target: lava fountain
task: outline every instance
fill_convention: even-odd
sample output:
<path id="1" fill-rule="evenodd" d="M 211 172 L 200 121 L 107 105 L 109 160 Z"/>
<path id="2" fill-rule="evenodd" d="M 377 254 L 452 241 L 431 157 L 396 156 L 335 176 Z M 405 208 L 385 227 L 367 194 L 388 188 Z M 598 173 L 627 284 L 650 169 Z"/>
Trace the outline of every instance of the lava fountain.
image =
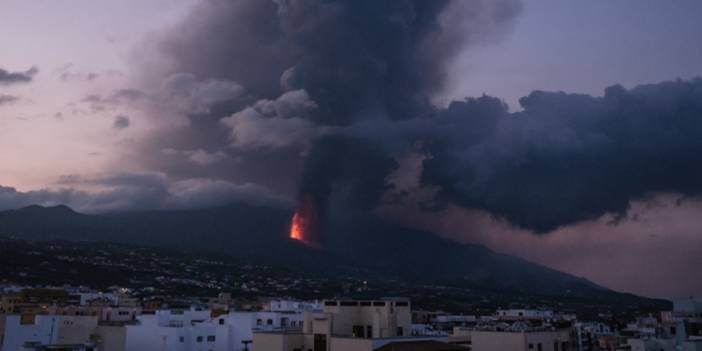
<path id="1" fill-rule="evenodd" d="M 291 221 L 290 231 L 289 235 L 291 239 L 297 240 L 302 242 L 309 246 L 317 248 L 321 247 L 321 244 L 319 234 L 319 228 L 317 208 L 314 201 L 311 196 L 305 194 L 300 200 L 296 208 Z"/>
<path id="2" fill-rule="evenodd" d="M 290 238 L 297 240 L 303 240 L 304 236 L 303 234 L 304 230 L 304 218 L 297 212 L 295 212 L 292 218 L 290 233 Z"/>

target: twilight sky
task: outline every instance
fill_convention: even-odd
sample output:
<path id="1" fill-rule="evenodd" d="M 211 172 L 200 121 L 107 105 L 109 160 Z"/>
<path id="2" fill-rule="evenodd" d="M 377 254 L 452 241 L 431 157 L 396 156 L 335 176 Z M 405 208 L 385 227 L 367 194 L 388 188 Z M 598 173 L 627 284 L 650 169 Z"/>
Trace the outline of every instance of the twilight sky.
<path id="1" fill-rule="evenodd" d="M 702 2 L 691 0 L 671 2 L 641 0 L 566 2 L 553 0 L 522 3 L 516 0 L 423 3 L 409 0 L 390 4 L 367 1 L 333 1 L 326 7 L 306 1 L 225 0 L 158 0 L 44 1 L 4 0 L 0 14 L 0 166 L 0 210 L 34 204 L 66 203 L 84 212 L 207 207 L 235 201 L 291 206 L 301 193 L 309 193 L 331 207 L 373 212 L 463 242 L 478 243 L 589 279 L 615 289 L 664 298 L 702 292 L 702 281 L 692 279 L 702 259 L 702 85 L 702 42 L 697 37 L 702 31 Z"/>

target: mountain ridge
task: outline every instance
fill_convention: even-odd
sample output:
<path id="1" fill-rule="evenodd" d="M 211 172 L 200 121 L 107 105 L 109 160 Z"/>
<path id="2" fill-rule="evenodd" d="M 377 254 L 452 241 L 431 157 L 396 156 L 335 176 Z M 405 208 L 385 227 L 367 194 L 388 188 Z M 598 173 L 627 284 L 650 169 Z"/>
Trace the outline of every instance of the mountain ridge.
<path id="1" fill-rule="evenodd" d="M 17 210 L 0 211 L 0 235 L 31 240 L 55 240 L 103 241 L 207 252 L 225 253 L 249 261 L 316 271 L 342 276 L 347 275 L 369 276 L 387 279 L 397 279 L 429 284 L 448 284 L 489 291 L 494 289 L 520 293 L 572 297 L 623 298 L 634 295 L 615 292 L 581 277 L 576 277 L 517 257 L 495 252 L 485 246 L 457 243 L 430 233 L 397 226 L 374 216 L 351 216 L 331 227 L 325 227 L 334 235 L 327 235 L 324 249 L 313 249 L 287 237 L 291 210 L 239 204 L 199 210 L 158 210 L 108 214 L 82 214 L 64 206 L 46 207 L 32 206 Z"/>

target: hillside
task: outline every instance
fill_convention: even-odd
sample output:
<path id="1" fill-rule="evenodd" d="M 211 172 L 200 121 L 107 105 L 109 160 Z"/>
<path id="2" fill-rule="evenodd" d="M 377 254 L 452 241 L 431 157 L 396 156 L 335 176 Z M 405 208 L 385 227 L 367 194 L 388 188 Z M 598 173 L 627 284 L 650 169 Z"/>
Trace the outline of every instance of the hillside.
<path id="1" fill-rule="evenodd" d="M 0 236 L 29 240 L 61 240 L 110 242 L 202 252 L 223 253 L 245 261 L 341 276 L 366 277 L 376 279 L 394 279 L 421 284 L 441 284 L 483 290 L 571 298 L 584 297 L 617 301 L 636 298 L 632 295 L 617 293 L 590 282 L 519 258 L 497 253 L 483 246 L 459 244 L 426 232 L 399 227 L 375 217 L 351 217 L 324 230 L 332 233 L 326 236 L 324 249 L 311 249 L 287 237 L 290 214 L 287 210 L 241 205 L 234 205 L 204 210 L 156 211 L 100 215 L 80 214 L 64 206 L 47 208 L 35 206 L 17 210 L 0 212 Z"/>

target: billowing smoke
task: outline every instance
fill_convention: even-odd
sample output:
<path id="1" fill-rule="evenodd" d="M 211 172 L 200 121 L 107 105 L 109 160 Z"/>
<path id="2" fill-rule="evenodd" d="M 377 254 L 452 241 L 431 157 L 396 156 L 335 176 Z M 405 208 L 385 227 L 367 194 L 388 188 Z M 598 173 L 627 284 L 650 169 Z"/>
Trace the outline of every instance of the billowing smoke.
<path id="1" fill-rule="evenodd" d="M 702 165 L 698 161 L 702 151 L 702 78 L 690 81 L 674 81 L 642 86 L 629 90 L 616 86 L 607 88 L 603 97 L 560 93 L 534 92 L 520 100 L 523 112 L 508 114 L 486 104 L 469 113 L 447 110 L 447 118 L 457 120 L 450 129 L 462 131 L 481 130 L 478 134 L 445 130 L 440 142 L 428 147 L 432 158 L 425 161 L 422 182 L 440 186 L 442 199 L 457 202 L 466 207 L 483 209 L 507 219 L 515 225 L 540 232 L 546 232 L 561 226 L 599 217 L 607 213 L 624 216 L 633 200 L 642 200 L 657 193 L 677 193 L 697 197 L 702 191 Z M 459 104 L 475 104 L 475 100 Z M 489 118 L 473 118 L 483 115 Z"/>
<path id="2" fill-rule="evenodd" d="M 233 182 L 256 182 L 294 198 L 311 198 L 319 209 L 320 218 L 326 218 L 334 212 L 369 211 L 377 207 L 389 185 L 385 178 L 397 167 L 395 158 L 406 151 L 404 145 L 412 142 L 392 135 L 393 142 L 381 135 L 392 130 L 376 131 L 380 124 L 429 118 L 439 112 L 430 99 L 442 91 L 450 60 L 464 48 L 504 32 L 521 8 L 517 0 L 482 1 L 358 0 L 311 1 L 307 0 L 243 0 L 235 1 L 214 0 L 199 3 L 187 19 L 155 46 L 166 59 L 144 69 L 145 85 L 158 105 L 154 110 L 168 118 L 185 120 L 184 127 L 160 131 L 144 142 L 138 154 L 144 167 L 155 168 L 177 177 L 221 177 Z M 193 171 L 192 165 L 175 159 L 187 153 L 189 149 L 228 155 L 216 164 Z M 221 88 L 237 86 L 236 94 L 223 94 Z M 168 150 L 168 158 L 152 150 Z"/>
<path id="3" fill-rule="evenodd" d="M 465 46 L 499 31 L 499 24 L 508 24 L 519 11 L 519 2 L 512 0 L 459 2 L 455 1 L 387 0 L 342 0 L 326 1 L 292 0 L 265 1 L 245 0 L 234 1 L 212 0 L 200 5 L 174 35 L 162 44 L 163 49 L 173 60 L 172 72 L 188 72 L 202 79 L 230 80 L 239 83 L 256 99 L 275 99 L 285 91 L 304 89 L 320 107 L 307 117 L 319 125 L 348 125 L 363 119 L 378 118 L 404 119 L 425 114 L 434 109 L 428 99 L 442 89 L 449 60 Z"/>
<path id="4" fill-rule="evenodd" d="M 702 189 L 702 169 L 697 160 L 702 151 L 702 84 L 701 80 L 670 82 L 634 88 L 609 87 L 603 97 L 535 92 L 521 100 L 523 111 L 511 113 L 501 99 L 487 96 L 454 101 L 444 108 L 431 103 L 443 91 L 447 67 L 458 53 L 476 43 L 488 42 L 506 31 L 521 8 L 517 0 L 480 1 L 366 0 L 212 0 L 199 3 L 189 17 L 155 46 L 168 63 L 146 69 L 144 87 L 160 114 L 178 121 L 175 128 L 160 130 L 140 145 L 139 162 L 173 176 L 220 178 L 236 183 L 257 183 L 292 198 L 314 201 L 315 213 L 323 222 L 348 213 L 369 213 L 393 201 L 432 211 L 450 203 L 486 211 L 517 226 L 541 233 L 608 213 L 625 215 L 630 202 L 657 192 L 675 192 L 696 196 Z M 395 181 L 406 159 L 421 160 L 413 187 L 400 187 Z M 193 154 L 214 155 L 194 169 L 192 159 Z"/>

